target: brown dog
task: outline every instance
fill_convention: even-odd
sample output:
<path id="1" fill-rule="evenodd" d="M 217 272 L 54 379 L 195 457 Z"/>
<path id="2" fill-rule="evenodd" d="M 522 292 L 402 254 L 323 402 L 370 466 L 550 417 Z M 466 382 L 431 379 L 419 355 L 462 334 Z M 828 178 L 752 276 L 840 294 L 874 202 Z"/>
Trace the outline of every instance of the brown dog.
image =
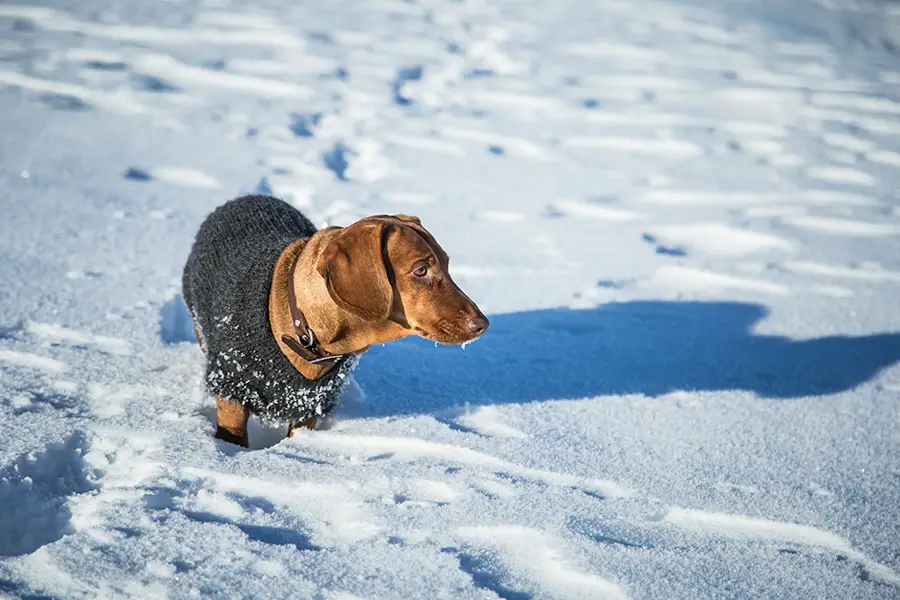
<path id="1" fill-rule="evenodd" d="M 462 344 L 481 336 L 490 324 L 485 316 L 451 279 L 448 255 L 418 218 L 405 215 L 380 215 L 367 217 L 346 227 L 330 227 L 317 232 L 299 212 L 272 198 L 255 196 L 236 199 L 229 204 L 241 203 L 240 227 L 228 225 L 239 208 L 225 204 L 201 228 L 185 273 L 184 296 L 194 316 L 198 341 L 211 358 L 210 344 L 219 343 L 218 354 L 227 357 L 207 366 L 207 386 L 217 395 L 218 421 L 217 437 L 247 446 L 247 420 L 251 411 L 274 420 L 289 419 L 289 436 L 297 427 L 314 428 L 318 419 L 337 402 L 329 394 L 343 385 L 328 382 L 346 357 L 356 358 L 371 346 L 415 334 L 442 344 Z M 266 352 L 219 340 L 243 339 L 239 327 L 245 313 L 232 307 L 221 312 L 242 315 L 212 318 L 218 297 L 205 303 L 195 300 L 204 284 L 202 271 L 218 272 L 236 268 L 247 257 L 237 255 L 269 228 L 280 241 L 273 268 L 266 268 L 269 283 L 264 315 L 269 325 L 266 339 L 256 345 L 277 347 L 280 357 L 261 361 Z M 267 364 L 278 367 L 280 358 L 303 377 L 296 384 L 307 388 L 322 380 L 327 390 L 307 393 L 300 399 L 282 400 L 260 369 Z M 240 230 L 244 244 L 232 250 L 213 252 L 200 236 L 228 235 Z M 216 386 L 230 366 L 233 359 L 239 372 L 253 371 L 259 378 L 247 385 Z M 265 214 L 265 222 L 255 227 L 255 213 Z M 199 263 L 212 257 L 219 261 L 206 266 Z M 247 315 L 260 306 L 254 299 Z M 241 282 L 241 295 L 248 286 L 246 280 Z M 277 228 L 269 221 L 277 216 Z"/>

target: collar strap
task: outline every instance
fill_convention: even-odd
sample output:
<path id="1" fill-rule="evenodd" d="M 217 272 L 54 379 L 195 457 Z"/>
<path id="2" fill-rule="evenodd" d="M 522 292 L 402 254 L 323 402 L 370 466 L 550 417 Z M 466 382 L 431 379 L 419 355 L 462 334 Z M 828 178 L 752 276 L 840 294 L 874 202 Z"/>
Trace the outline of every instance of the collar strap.
<path id="1" fill-rule="evenodd" d="M 289 308 L 293 327 L 295 331 L 295 337 L 282 334 L 281 341 L 305 361 L 311 364 L 315 364 L 342 358 L 344 355 L 331 355 L 321 348 L 315 335 L 299 308 L 297 304 L 294 286 L 294 275 L 302 250 L 296 253 L 290 268 L 287 288 Z"/>

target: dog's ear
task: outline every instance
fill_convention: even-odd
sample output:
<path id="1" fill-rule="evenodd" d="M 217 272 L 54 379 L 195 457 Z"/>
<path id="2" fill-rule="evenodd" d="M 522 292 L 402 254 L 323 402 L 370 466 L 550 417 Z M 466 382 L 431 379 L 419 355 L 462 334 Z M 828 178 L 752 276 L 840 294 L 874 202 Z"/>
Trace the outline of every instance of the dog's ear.
<path id="1" fill-rule="evenodd" d="M 317 261 L 317 270 L 325 280 L 329 294 L 338 306 L 368 320 L 386 320 L 390 314 L 393 301 L 393 290 L 387 275 L 383 253 L 383 241 L 388 229 L 384 222 L 369 222 L 354 223 L 336 235 L 326 247 Z"/>

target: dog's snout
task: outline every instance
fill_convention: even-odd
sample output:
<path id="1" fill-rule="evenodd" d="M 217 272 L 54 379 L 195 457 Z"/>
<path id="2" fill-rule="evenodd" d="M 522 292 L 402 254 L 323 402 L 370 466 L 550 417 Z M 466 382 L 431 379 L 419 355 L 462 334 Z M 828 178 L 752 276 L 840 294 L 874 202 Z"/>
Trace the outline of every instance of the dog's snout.
<path id="1" fill-rule="evenodd" d="M 488 319 L 483 315 L 480 314 L 469 318 L 468 325 L 469 331 L 474 335 L 479 336 L 483 334 L 488 328 L 490 324 Z"/>

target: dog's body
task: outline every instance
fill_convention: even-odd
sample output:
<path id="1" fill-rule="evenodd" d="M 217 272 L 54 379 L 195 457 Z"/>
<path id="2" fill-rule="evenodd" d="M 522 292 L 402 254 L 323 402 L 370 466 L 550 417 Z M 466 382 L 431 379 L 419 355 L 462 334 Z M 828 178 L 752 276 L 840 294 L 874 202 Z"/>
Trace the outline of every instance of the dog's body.
<path id="1" fill-rule="evenodd" d="M 271 332 L 269 316 L 269 297 L 276 263 L 283 252 L 298 239 L 311 237 L 318 231 L 303 215 L 285 203 L 270 197 L 257 196 L 244 198 L 223 205 L 210 214 L 199 229 L 183 274 L 183 297 L 193 316 L 207 353 L 206 384 L 210 392 L 243 405 L 265 420 L 299 423 L 330 411 L 356 359 L 352 354 L 339 359 L 339 363 L 324 376 L 315 380 L 306 379 L 283 354 Z"/>
<path id="2" fill-rule="evenodd" d="M 287 422 L 293 427 L 314 427 L 317 418 L 332 411 L 359 355 L 371 345 L 415 334 L 444 343 L 460 343 L 479 337 L 489 325 L 486 318 L 449 278 L 447 255 L 416 217 L 381 215 L 364 219 L 346 228 L 331 227 L 319 232 L 305 216 L 283 201 L 267 196 L 244 196 L 216 208 L 201 225 L 183 272 L 183 297 L 192 315 L 199 342 L 207 355 L 205 386 L 217 397 L 219 426 L 217 437 L 247 446 L 246 421 L 251 411 L 265 420 Z"/>

